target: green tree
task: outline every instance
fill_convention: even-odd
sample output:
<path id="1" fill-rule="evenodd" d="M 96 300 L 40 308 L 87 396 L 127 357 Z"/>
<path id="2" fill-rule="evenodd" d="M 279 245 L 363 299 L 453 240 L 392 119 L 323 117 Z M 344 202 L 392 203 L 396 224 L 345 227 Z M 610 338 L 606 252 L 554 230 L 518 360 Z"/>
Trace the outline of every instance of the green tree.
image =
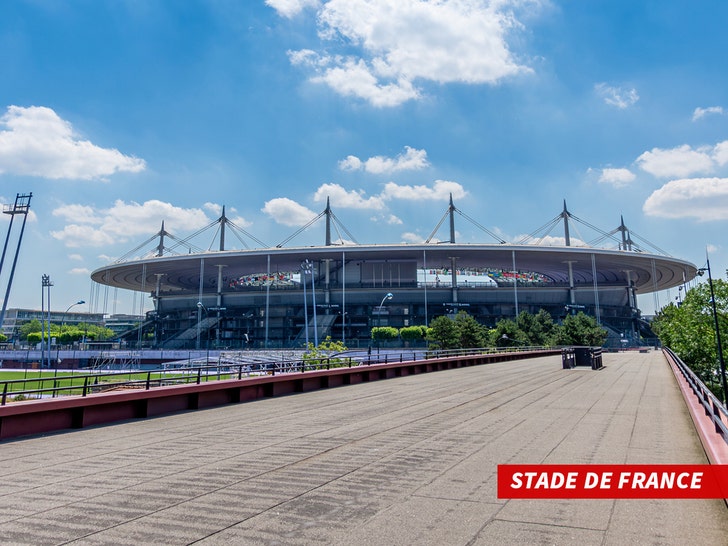
<path id="1" fill-rule="evenodd" d="M 460 348 L 473 348 L 484 347 L 487 343 L 488 335 L 486 329 L 473 317 L 465 311 L 461 311 L 457 313 L 454 321 L 457 328 Z"/>
<path id="2" fill-rule="evenodd" d="M 434 347 L 445 350 L 459 348 L 460 346 L 460 335 L 459 330 L 455 321 L 446 316 L 440 316 L 432 320 L 427 335 L 427 340 L 432 343 Z"/>
<path id="3" fill-rule="evenodd" d="M 312 342 L 308 344 L 307 349 L 303 356 L 304 363 L 308 366 L 319 366 L 328 364 L 332 367 L 341 367 L 348 363 L 345 359 L 335 356 L 339 353 L 346 352 L 347 348 L 342 341 L 335 341 L 328 335 L 316 348 Z"/>
<path id="4" fill-rule="evenodd" d="M 552 345 L 554 332 L 556 327 L 550 314 L 542 308 L 538 313 L 534 315 L 524 311 L 519 314 L 516 320 L 516 324 L 519 329 L 527 340 L 527 345 L 534 346 L 548 346 Z"/>
<path id="5" fill-rule="evenodd" d="M 382 327 L 373 327 L 371 331 L 371 338 L 376 341 L 380 342 L 384 342 L 393 340 L 398 338 L 399 334 L 399 330 L 396 328 L 388 326 L 384 326 Z"/>
<path id="6" fill-rule="evenodd" d="M 6 335 L 2 333 L 0 333 L 0 343 L 4 343 L 7 342 L 8 339 Z"/>
<path id="7" fill-rule="evenodd" d="M 519 329 L 517 322 L 511 319 L 501 319 L 496 323 L 496 327 L 490 332 L 490 343 L 497 347 L 526 346 L 529 342 L 528 338 L 524 332 Z"/>
<path id="8" fill-rule="evenodd" d="M 32 319 L 31 321 L 26 322 L 21 325 L 18 330 L 20 339 L 23 340 L 27 340 L 29 333 L 36 332 L 40 333 L 42 328 L 40 321 L 36 319 Z"/>
<path id="9" fill-rule="evenodd" d="M 564 320 L 560 326 L 555 329 L 555 334 L 554 341 L 558 345 L 597 346 L 601 346 L 607 338 L 607 331 L 598 325 L 595 318 L 587 315 L 583 311 L 575 315 L 568 315 Z"/>
<path id="10" fill-rule="evenodd" d="M 402 340 L 406 342 L 418 342 L 424 340 L 427 333 L 427 327 L 417 325 L 419 326 L 412 326 L 404 327 L 399 330 L 399 335 Z"/>
<path id="11" fill-rule="evenodd" d="M 711 386 L 716 377 L 716 372 L 719 368 L 718 361 L 715 324 L 712 312 L 712 304 L 709 283 L 702 283 L 687 291 L 681 305 L 671 304 L 660 310 L 653 321 L 652 326 L 663 345 L 673 350 L 698 376 L 706 385 Z M 725 334 L 728 330 L 728 282 L 717 278 L 713 283 L 718 321 L 721 332 L 722 348 L 724 355 L 728 355 Z M 717 386 L 714 391 L 719 394 L 720 390 Z"/>

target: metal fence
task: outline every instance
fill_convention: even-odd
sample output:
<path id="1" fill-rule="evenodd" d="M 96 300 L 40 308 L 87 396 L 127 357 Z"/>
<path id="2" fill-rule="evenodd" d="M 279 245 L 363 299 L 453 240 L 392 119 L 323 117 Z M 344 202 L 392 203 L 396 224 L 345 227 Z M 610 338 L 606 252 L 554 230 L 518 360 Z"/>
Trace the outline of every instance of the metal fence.
<path id="1" fill-rule="evenodd" d="M 712 392 L 697 376 L 673 351 L 668 348 L 663 348 L 676 365 L 703 407 L 705 411 L 706 416 L 709 416 L 715 427 L 715 432 L 721 435 L 724 441 L 728 444 L 728 428 L 725 423 L 728 422 L 728 411 L 725 407 Z"/>
<path id="2" fill-rule="evenodd" d="M 58 370 L 25 370 L 25 378 L 0 381 L 0 405 L 4 406 L 8 402 L 64 396 L 86 396 L 93 393 L 124 389 L 148 389 L 163 386 L 235 379 L 264 375 L 271 375 L 337 368 L 363 366 L 401 362 L 415 362 L 429 359 L 475 355 L 529 352 L 545 348 L 539 347 L 513 347 L 501 348 L 490 347 L 474 349 L 439 350 L 424 349 L 368 351 L 358 350 L 315 355 L 267 352 L 263 355 L 243 351 L 218 355 L 213 358 L 202 357 L 198 359 L 170 362 L 151 370 L 132 370 L 86 373 Z"/>

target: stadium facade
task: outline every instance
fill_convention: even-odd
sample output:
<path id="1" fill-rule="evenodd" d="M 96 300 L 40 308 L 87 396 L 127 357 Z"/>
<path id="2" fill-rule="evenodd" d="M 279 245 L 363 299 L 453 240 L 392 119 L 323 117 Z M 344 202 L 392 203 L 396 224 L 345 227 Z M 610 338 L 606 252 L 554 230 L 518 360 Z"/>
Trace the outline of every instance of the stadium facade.
<path id="1" fill-rule="evenodd" d="M 351 347 L 367 347 L 372 326 L 400 327 L 429 324 L 434 317 L 466 311 L 484 325 L 493 326 L 501 318 L 514 318 L 522 311 L 535 313 L 544 308 L 557 320 L 580 310 L 595 317 L 617 340 L 637 346 L 652 335 L 637 306 L 637 296 L 680 286 L 693 279 L 698 269 L 692 263 L 637 247 L 623 222 L 612 232 L 601 232 L 601 239 L 614 242 L 615 248 L 598 248 L 590 244 L 573 245 L 569 233 L 570 221 L 580 221 L 566 209 L 546 226 L 563 226 L 563 246 L 544 246 L 523 241 L 515 244 L 506 243 L 456 208 L 451 201 L 448 209 L 428 241 L 418 244 L 332 244 L 331 228 L 340 224 L 327 202 L 327 208 L 298 233 L 319 219 L 325 218 L 325 245 L 287 248 L 282 244 L 272 247 L 238 250 L 225 250 L 226 231 L 236 230 L 252 238 L 223 215 L 211 225 L 219 236 L 219 249 L 214 251 L 193 251 L 187 240 L 180 240 L 162 229 L 147 242 L 156 244 L 151 255 L 122 260 L 95 270 L 90 277 L 99 284 L 150 294 L 155 308 L 146 315 L 147 320 L 130 337 L 153 347 L 174 349 L 193 348 L 300 347 L 329 336 Z M 496 239 L 496 243 L 468 244 L 455 242 L 455 213 L 462 215 Z M 433 241 L 434 235 L 447 218 L 451 227 L 448 241 Z M 166 244 L 186 248 L 187 254 L 172 254 Z"/>

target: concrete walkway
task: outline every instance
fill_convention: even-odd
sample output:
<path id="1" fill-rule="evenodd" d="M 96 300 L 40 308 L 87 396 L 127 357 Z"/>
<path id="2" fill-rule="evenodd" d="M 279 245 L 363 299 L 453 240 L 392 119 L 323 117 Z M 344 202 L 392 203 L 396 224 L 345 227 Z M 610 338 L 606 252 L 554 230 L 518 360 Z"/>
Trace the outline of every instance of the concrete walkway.
<path id="1" fill-rule="evenodd" d="M 0 544 L 183 544 L 226 545 L 249 544 L 454 545 L 536 544 L 623 545 L 627 544 L 722 545 L 728 543 L 728 511 L 721 500 L 619 500 L 500 500 L 496 498 L 496 465 L 503 463 L 707 463 L 669 368 L 659 352 L 604 354 L 605 370 L 562 370 L 559 356 L 496 364 L 393 379 L 103 427 L 0 443 Z"/>

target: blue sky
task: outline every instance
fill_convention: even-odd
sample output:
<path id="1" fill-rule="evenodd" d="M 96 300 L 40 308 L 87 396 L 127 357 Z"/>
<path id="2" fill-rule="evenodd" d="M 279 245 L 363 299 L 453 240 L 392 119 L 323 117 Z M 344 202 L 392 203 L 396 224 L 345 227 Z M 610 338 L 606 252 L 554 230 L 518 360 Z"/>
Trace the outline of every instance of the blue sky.
<path id="1" fill-rule="evenodd" d="M 94 300 L 90 310 L 125 313 L 138 310 L 129 294 L 103 294 L 92 289 L 89 273 L 135 247 L 157 231 L 163 219 L 168 231 L 185 237 L 218 217 L 222 205 L 237 224 L 270 246 L 280 243 L 322 210 L 328 195 L 335 213 L 359 243 L 419 242 L 427 238 L 445 211 L 450 193 L 461 210 L 508 241 L 517 241 L 560 213 L 564 199 L 573 214 L 606 231 L 617 227 L 621 214 L 632 231 L 673 255 L 702 266 L 709 248 L 714 277 L 724 277 L 728 259 L 724 240 L 728 217 L 728 77 L 725 67 L 727 3 L 722 1 L 522 0 L 185 0 L 6 0 L 0 10 L 0 203 L 11 203 L 17 193 L 34 193 L 9 307 L 39 307 L 42 273 L 54 280 L 53 309 L 62 310 L 79 299 Z M 486 234 L 458 217 L 459 242 L 493 242 Z M 297 237 L 289 245 L 322 244 L 324 227 L 319 224 Z M 9 266 L 5 266 L 0 280 L 4 292 Z M 558 245 L 560 231 L 543 242 Z M 647 299 L 642 310 L 651 311 L 655 298 Z M 677 296 L 661 294 L 660 305 Z"/>

